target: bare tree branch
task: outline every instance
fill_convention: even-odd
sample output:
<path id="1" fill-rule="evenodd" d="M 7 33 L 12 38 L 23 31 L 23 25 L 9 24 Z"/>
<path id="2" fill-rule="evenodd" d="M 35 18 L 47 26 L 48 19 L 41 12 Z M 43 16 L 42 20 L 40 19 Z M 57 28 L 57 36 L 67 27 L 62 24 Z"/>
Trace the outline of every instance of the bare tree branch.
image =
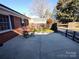
<path id="1" fill-rule="evenodd" d="M 50 12 L 48 0 L 33 0 L 32 4 L 31 8 L 32 7 L 31 9 L 33 14 L 34 14 L 40 17 L 40 18 L 44 18 L 45 17 L 49 14 L 50 14 L 49 10 Z M 47 13 L 47 14 L 46 15 L 46 13 Z"/>

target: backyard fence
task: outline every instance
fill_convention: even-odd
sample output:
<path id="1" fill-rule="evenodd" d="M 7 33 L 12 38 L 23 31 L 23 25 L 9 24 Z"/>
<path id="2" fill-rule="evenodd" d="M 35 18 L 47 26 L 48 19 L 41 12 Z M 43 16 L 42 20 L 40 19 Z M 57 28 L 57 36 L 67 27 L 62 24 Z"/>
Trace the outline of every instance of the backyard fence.
<path id="1" fill-rule="evenodd" d="M 73 40 L 74 41 L 78 42 L 79 44 L 79 32 L 66 29 L 67 30 L 61 31 L 63 30 L 59 31 L 59 32 L 63 34 L 67 37 Z"/>

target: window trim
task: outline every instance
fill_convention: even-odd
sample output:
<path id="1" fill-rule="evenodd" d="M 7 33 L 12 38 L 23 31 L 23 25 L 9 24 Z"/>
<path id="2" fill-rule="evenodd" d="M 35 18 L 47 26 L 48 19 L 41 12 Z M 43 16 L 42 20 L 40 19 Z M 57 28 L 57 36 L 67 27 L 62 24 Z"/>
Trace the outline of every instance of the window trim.
<path id="1" fill-rule="evenodd" d="M 10 28 L 12 31 L 12 25 L 10 15 L 8 15 L 9 19 Z"/>
<path id="2" fill-rule="evenodd" d="M 10 31 L 12 30 L 9 30 L 11 29 L 7 30 L 0 31 L 0 34 L 3 33 Z"/>
<path id="3" fill-rule="evenodd" d="M 11 20 L 10 15 L 7 15 L 9 20 L 10 29 L 5 29 L 7 30 L 0 31 L 0 34 L 3 33 L 10 31 L 12 31 L 12 29 Z"/>

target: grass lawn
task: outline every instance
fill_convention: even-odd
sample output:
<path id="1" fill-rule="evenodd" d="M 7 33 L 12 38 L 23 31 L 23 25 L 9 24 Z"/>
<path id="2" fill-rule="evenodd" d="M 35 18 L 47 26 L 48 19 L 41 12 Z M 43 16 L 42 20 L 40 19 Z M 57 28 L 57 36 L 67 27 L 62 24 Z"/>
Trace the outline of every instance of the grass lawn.
<path id="1" fill-rule="evenodd" d="M 45 32 L 49 33 L 50 32 L 55 32 L 49 29 L 37 29 L 39 30 L 35 30 L 35 32 L 41 32 L 44 33 L 42 32 L 46 33 Z"/>

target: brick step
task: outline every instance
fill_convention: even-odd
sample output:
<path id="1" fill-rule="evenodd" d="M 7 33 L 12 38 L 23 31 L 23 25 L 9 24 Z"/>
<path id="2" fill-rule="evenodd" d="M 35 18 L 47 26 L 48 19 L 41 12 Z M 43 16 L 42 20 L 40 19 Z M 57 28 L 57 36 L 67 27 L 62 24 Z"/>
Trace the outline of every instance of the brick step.
<path id="1" fill-rule="evenodd" d="M 12 31 L 8 32 L 5 33 L 1 34 L 0 35 L 0 43 L 4 43 L 9 40 L 13 38 L 18 35 L 18 34 Z"/>

